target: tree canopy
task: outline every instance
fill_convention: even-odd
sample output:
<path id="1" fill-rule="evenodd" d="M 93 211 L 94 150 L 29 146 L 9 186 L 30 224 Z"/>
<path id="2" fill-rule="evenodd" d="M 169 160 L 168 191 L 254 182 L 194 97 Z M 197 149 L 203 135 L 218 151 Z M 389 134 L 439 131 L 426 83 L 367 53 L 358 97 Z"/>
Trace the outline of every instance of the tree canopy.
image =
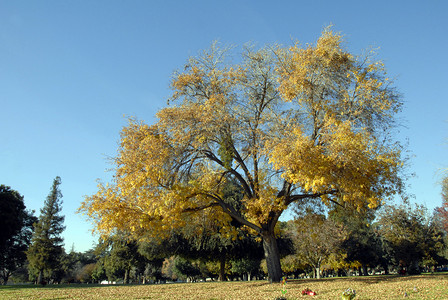
<path id="1" fill-rule="evenodd" d="M 435 211 L 436 217 L 447 234 L 448 232 L 448 177 L 444 177 L 441 184 L 442 188 L 441 197 L 442 195 L 442 204 L 441 206 L 436 208 Z"/>
<path id="2" fill-rule="evenodd" d="M 174 74 L 171 86 L 173 91 L 169 106 L 157 112 L 157 121 L 152 126 L 132 119 L 122 131 L 119 151 L 115 159 L 115 178 L 110 184 L 99 184 L 97 193 L 86 198 L 80 209 L 89 215 L 100 232 L 107 235 L 115 230 L 130 229 L 134 237 L 139 238 L 148 234 L 162 236 L 175 227 L 185 226 L 185 214 L 199 213 L 218 222 L 232 234 L 232 220 L 262 238 L 270 279 L 279 282 L 282 276 L 274 229 L 283 211 L 295 201 L 320 198 L 325 202 L 348 202 L 357 207 L 375 207 L 402 190 L 399 173 L 401 166 L 400 146 L 391 137 L 395 114 L 400 111 L 402 103 L 381 62 L 376 60 L 373 53 L 357 57 L 344 49 L 342 36 L 327 27 L 314 45 L 283 47 L 274 45 L 259 49 L 248 47 L 232 63 L 232 49 L 219 47 L 216 43 L 197 57 L 190 58 L 184 67 Z M 228 202 L 223 195 L 223 189 L 230 177 L 242 187 L 243 195 L 241 200 Z"/>
<path id="3" fill-rule="evenodd" d="M 313 268 L 315 272 L 315 278 L 320 279 L 321 266 L 326 263 L 331 254 L 341 245 L 347 234 L 342 225 L 336 223 L 322 215 L 318 214 L 309 214 L 303 217 L 298 218 L 288 224 L 288 232 L 291 234 L 296 254 L 301 262 L 307 264 Z"/>
<path id="4" fill-rule="evenodd" d="M 0 235 L 0 282 L 7 284 L 9 278 L 15 270 L 24 265 L 26 258 L 25 250 L 27 250 L 30 243 L 33 227 L 33 223 L 38 219 L 34 217 L 33 212 L 27 211 L 24 203 L 23 196 L 16 191 L 5 185 L 0 185 L 0 228 L 2 228 Z"/>
<path id="5" fill-rule="evenodd" d="M 378 227 L 380 232 L 392 249 L 396 264 L 405 269 L 411 274 L 420 273 L 419 265 L 424 259 L 427 265 L 437 265 L 436 260 L 440 259 L 439 253 L 445 247 L 443 238 L 443 234 L 432 217 L 429 216 L 425 207 L 421 205 L 416 205 L 413 207 L 408 203 L 404 203 L 399 206 L 385 206 L 378 222 Z"/>
<path id="6" fill-rule="evenodd" d="M 0 226 L 2 229 L 0 232 L 0 250 L 4 249 L 7 241 L 8 240 L 20 231 L 23 225 L 20 216 L 24 212 L 25 208 L 23 197 L 18 192 L 13 190 L 9 187 L 4 185 L 0 185 Z"/>
<path id="7" fill-rule="evenodd" d="M 344 225 L 344 228 L 347 233 L 346 237 L 340 246 L 346 254 L 345 261 L 360 265 L 359 274 L 368 275 L 367 268 L 376 266 L 380 263 L 385 254 L 381 246 L 381 241 L 379 236 L 373 225 L 376 215 L 376 210 L 370 209 L 359 211 L 355 210 L 351 207 L 344 207 L 336 206 L 329 213 L 330 218 Z"/>

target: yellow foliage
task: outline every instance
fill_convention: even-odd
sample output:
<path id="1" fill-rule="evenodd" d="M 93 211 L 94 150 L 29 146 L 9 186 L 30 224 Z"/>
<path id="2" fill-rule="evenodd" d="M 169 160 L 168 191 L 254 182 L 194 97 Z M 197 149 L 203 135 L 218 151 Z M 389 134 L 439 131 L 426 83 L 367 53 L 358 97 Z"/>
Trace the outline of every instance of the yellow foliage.
<path id="1" fill-rule="evenodd" d="M 375 207 L 401 189 L 400 170 L 402 166 L 399 146 L 390 142 L 388 132 L 393 124 L 394 114 L 402 107 L 398 95 L 393 90 L 382 63 L 368 58 L 362 59 L 347 52 L 342 46 L 343 40 L 341 35 L 326 29 L 315 45 L 288 48 L 276 47 L 258 50 L 247 49 L 240 64 L 233 65 L 226 63 L 224 54 L 215 46 L 199 58 L 191 58 L 183 71 L 174 74 L 171 86 L 173 91 L 169 106 L 159 111 L 155 124 L 149 125 L 133 120 L 122 130 L 119 151 L 115 161 L 115 174 L 113 182 L 108 185 L 99 184 L 97 193 L 86 198 L 80 209 L 94 221 L 97 230 L 105 234 L 118 230 L 126 230 L 136 237 L 146 234 L 162 236 L 195 220 L 193 216 L 212 218 L 231 236 L 230 220 L 236 220 L 257 234 L 267 230 L 272 231 L 282 212 L 295 200 L 320 197 L 326 204 L 332 201 L 347 201 L 359 207 Z M 224 193 L 224 187 L 231 180 L 236 181 L 242 197 L 230 201 Z"/>

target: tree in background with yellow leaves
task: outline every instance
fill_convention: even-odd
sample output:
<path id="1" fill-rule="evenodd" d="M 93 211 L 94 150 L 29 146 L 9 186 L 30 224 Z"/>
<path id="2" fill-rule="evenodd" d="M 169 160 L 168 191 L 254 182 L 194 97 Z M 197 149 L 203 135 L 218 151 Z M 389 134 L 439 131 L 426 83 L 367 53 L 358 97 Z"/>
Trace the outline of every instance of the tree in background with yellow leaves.
<path id="1" fill-rule="evenodd" d="M 401 190 L 402 182 L 399 175 L 402 164 L 400 145 L 391 138 L 396 113 L 400 111 L 402 104 L 381 62 L 374 60 L 373 53 L 356 57 L 344 49 L 342 36 L 327 27 L 314 45 L 283 47 L 275 45 L 258 50 L 248 46 L 234 62 L 230 61 L 232 49 L 222 49 L 216 44 L 196 57 L 192 57 L 182 69 L 174 74 L 171 86 L 173 93 L 168 106 L 158 112 L 156 124 L 148 125 L 132 119 L 122 130 L 120 148 L 115 160 L 115 178 L 110 184 L 99 184 L 97 193 L 86 198 L 80 209 L 94 221 L 97 230 L 106 235 L 116 230 L 127 230 L 134 239 L 149 235 L 164 237 L 174 228 L 182 228 L 188 221 L 191 225 L 205 218 L 212 218 L 229 237 L 234 235 L 233 227 L 236 223 L 262 239 L 270 281 L 279 282 L 282 276 L 279 253 L 274 229 L 282 213 L 295 202 L 319 198 L 326 203 L 349 203 L 360 208 L 377 206 Z M 241 199 L 228 200 L 222 191 L 230 177 L 241 186 L 243 195 Z"/>

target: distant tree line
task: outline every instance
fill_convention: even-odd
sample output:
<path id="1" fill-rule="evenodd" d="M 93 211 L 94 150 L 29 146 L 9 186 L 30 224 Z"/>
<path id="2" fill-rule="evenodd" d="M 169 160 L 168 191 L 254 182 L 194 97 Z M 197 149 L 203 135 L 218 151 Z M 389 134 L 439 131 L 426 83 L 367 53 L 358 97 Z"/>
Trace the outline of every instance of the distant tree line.
<path id="1" fill-rule="evenodd" d="M 24 206 L 23 196 L 6 185 L 0 185 L 0 226 L 4 229 L 0 233 L 0 279 L 2 284 L 17 282 L 33 282 L 37 284 L 118 282 L 123 283 L 153 283 L 171 281 L 228 280 L 250 280 L 267 277 L 267 269 L 261 241 L 241 228 L 237 227 L 232 235 L 218 223 L 204 215 L 202 220 L 187 221 L 185 226 L 160 239 L 155 239 L 149 235 L 146 239 L 138 241 L 129 240 L 126 232 L 121 231 L 100 240 L 93 249 L 83 252 L 76 252 L 73 246 L 69 252 L 64 248 L 61 234 L 65 228 L 63 224 L 64 218 L 60 213 L 62 208 L 61 179 L 56 177 L 38 218 Z M 279 222 L 275 229 L 278 241 L 283 273 L 291 277 L 308 277 L 366 275 L 384 273 L 415 274 L 425 271 L 434 271 L 439 267 L 448 264 L 447 256 L 447 180 L 444 180 L 442 193 L 443 205 L 430 214 L 423 205 L 413 205 L 407 202 L 394 206 L 384 206 L 378 209 L 357 210 L 349 205 L 324 207 L 319 202 L 298 204 L 294 220 Z M 229 186 L 227 190 L 227 198 L 238 197 L 238 188 Z"/>

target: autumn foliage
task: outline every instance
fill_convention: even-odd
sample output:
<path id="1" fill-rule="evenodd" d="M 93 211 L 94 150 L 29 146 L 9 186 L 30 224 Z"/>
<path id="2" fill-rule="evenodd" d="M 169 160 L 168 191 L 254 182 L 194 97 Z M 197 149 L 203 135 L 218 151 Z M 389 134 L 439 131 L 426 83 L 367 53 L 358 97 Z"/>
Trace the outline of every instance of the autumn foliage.
<path id="1" fill-rule="evenodd" d="M 382 63 L 374 59 L 373 52 L 359 58 L 344 50 L 342 36 L 327 27 L 315 44 L 285 48 L 276 45 L 257 50 L 251 47 L 245 48 L 237 64 L 230 61 L 232 50 L 219 48 L 216 44 L 196 57 L 190 58 L 184 67 L 173 75 L 172 86 L 173 93 L 168 106 L 157 113 L 157 121 L 152 126 L 132 119 L 122 131 L 119 151 L 115 159 L 115 179 L 109 184 L 99 184 L 97 193 L 86 198 L 81 208 L 95 223 L 97 231 L 107 235 L 116 230 L 128 231 L 132 237 L 165 236 L 174 228 L 182 228 L 186 223 L 193 224 L 202 218 L 212 218 L 229 237 L 233 235 L 232 220 L 262 238 L 271 280 L 278 281 L 282 278 L 274 228 L 282 212 L 295 201 L 320 198 L 325 202 L 349 203 L 358 208 L 377 206 L 401 190 L 402 183 L 399 174 L 401 166 L 400 146 L 391 139 L 391 130 L 394 126 L 394 117 L 401 107 L 400 97 L 395 91 Z M 223 188 L 230 177 L 238 183 L 244 193 L 242 199 L 228 199 L 223 196 Z"/>

